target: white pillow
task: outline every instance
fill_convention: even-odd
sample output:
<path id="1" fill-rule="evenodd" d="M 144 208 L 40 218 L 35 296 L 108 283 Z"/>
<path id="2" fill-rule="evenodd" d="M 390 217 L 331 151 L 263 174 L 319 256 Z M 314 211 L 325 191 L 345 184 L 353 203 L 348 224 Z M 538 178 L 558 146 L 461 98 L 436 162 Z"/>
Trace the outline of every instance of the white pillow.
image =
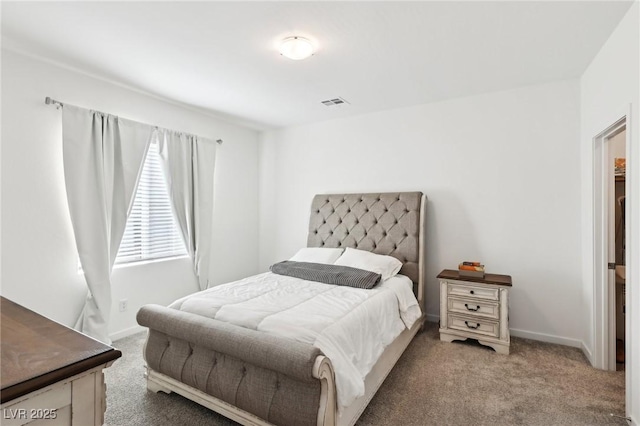
<path id="1" fill-rule="evenodd" d="M 385 255 L 381 255 L 366 251 L 350 248 L 346 248 L 345 252 L 333 264 L 352 267 L 366 270 L 381 274 L 383 281 L 394 276 L 400 271 L 402 264 L 399 260 L 393 257 Z"/>
<path id="2" fill-rule="evenodd" d="M 289 259 L 290 261 L 305 262 L 327 264 L 332 264 L 340 257 L 344 250 L 341 248 L 330 248 L 310 247 L 300 249 L 294 256 Z"/>

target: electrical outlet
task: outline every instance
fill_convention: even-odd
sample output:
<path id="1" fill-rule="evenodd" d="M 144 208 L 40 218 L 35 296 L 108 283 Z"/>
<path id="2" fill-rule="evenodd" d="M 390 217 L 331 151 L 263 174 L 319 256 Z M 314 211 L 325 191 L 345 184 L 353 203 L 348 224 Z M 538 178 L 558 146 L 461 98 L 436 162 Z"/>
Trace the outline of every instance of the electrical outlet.
<path id="1" fill-rule="evenodd" d="M 128 306 L 128 299 L 121 299 L 119 302 L 119 311 L 122 312 L 126 311 Z"/>

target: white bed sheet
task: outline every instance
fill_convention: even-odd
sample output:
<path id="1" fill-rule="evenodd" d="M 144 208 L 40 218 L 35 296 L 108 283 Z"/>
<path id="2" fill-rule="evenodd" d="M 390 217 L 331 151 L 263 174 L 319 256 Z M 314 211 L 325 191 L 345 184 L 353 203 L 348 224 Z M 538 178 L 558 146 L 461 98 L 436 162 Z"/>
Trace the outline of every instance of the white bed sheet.
<path id="1" fill-rule="evenodd" d="M 339 412 L 364 393 L 364 379 L 387 346 L 406 328 L 410 328 L 422 314 L 412 290 L 413 284 L 407 276 L 397 275 L 369 290 L 325 284 L 276 274 L 269 272 L 205 290 L 177 300 L 169 307 L 311 344 L 320 349 L 332 362 L 336 376 L 337 399 Z"/>

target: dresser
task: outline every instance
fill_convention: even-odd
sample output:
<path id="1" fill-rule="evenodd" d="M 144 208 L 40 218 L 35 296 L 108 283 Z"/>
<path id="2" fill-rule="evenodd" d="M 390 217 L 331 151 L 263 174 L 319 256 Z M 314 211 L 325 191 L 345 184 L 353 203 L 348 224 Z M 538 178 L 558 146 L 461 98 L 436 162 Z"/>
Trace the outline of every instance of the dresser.
<path id="1" fill-rule="evenodd" d="M 95 426 L 103 424 L 106 405 L 103 369 L 107 368 L 122 355 L 120 351 L 44 317 L 3 297 L 0 297 L 1 337 L 1 425 L 6 426 L 15 426 L 27 424 L 31 426 L 54 425 Z"/>
<path id="2" fill-rule="evenodd" d="M 457 270 L 443 270 L 438 276 L 440 287 L 440 340 L 448 342 L 457 340 L 476 339 L 480 344 L 492 347 L 496 352 L 509 355 L 510 337 L 508 322 L 509 316 L 508 308 L 509 292 L 512 286 L 511 277 L 507 275 L 487 274 L 482 278 L 460 276 Z"/>

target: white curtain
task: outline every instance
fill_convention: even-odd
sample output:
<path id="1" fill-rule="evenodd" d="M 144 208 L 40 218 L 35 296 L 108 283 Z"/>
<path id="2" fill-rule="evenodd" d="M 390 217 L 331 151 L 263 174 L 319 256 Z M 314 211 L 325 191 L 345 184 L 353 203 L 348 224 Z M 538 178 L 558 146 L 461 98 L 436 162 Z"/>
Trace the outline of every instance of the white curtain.
<path id="1" fill-rule="evenodd" d="M 183 237 L 188 252 L 193 260 L 195 272 L 198 278 L 200 289 L 203 290 L 209 287 L 209 274 L 210 270 L 213 215 L 213 185 L 216 150 L 216 143 L 210 140 L 166 130 L 159 130 L 158 139 L 160 155 L 174 214 Z"/>
<path id="2" fill-rule="evenodd" d="M 63 150 L 65 181 L 70 214 L 80 259 L 89 290 L 86 302 L 76 327 L 86 334 L 106 343 L 110 343 L 108 329 L 111 306 L 111 272 L 125 228 L 128 214 L 144 158 L 154 127 L 65 104 L 63 108 Z"/>

